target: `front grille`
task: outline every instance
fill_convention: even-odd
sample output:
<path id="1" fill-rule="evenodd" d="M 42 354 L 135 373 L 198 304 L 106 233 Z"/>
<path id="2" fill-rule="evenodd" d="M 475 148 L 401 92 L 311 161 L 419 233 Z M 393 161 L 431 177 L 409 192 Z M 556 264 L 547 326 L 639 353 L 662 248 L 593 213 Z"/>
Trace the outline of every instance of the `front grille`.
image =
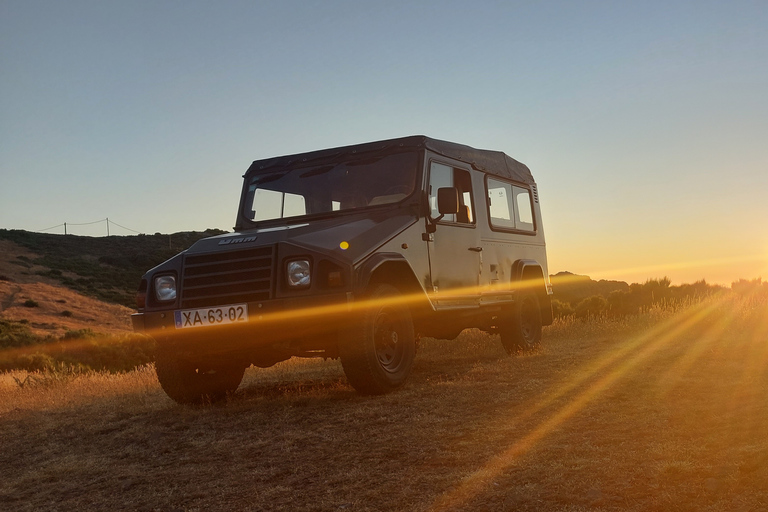
<path id="1" fill-rule="evenodd" d="M 271 299 L 274 247 L 257 248 L 198 255 L 185 256 L 181 289 L 181 308 L 205 307 L 266 300 Z"/>

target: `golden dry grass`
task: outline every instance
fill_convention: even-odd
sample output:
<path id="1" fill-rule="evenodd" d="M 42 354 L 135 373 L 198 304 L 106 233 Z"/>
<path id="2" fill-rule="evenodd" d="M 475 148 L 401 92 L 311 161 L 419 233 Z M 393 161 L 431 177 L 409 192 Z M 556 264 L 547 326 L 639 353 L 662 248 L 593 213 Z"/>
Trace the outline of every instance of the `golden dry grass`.
<path id="1" fill-rule="evenodd" d="M 69 330 L 88 329 L 96 329 L 100 332 L 114 334 L 131 332 L 130 315 L 134 311 L 124 306 L 105 303 L 59 286 L 54 286 L 43 283 L 29 283 L 23 284 L 0 281 L 0 319 L 17 321 L 24 320 L 32 333 L 39 336 L 48 336 L 61 337 Z M 25 307 L 24 302 L 31 299 L 37 303 L 38 307 Z M 66 310 L 69 316 L 62 315 Z"/>
<path id="2" fill-rule="evenodd" d="M 13 378 L 24 380 L 26 373 L 0 376 L 0 469 L 0 509 L 17 510 L 405 510 L 595 510 L 765 510 L 768 506 L 768 305 L 724 296 L 675 312 L 656 309 L 640 317 L 619 321 L 561 322 L 547 329 L 542 350 L 523 356 L 506 358 L 497 339 L 469 330 L 456 342 L 423 340 L 410 383 L 400 391 L 383 397 L 359 397 L 348 387 L 337 361 L 293 360 L 266 370 L 250 369 L 238 392 L 222 406 L 192 408 L 175 405 L 161 391 L 150 366 L 122 376 L 97 373 L 68 376 L 33 376 L 22 389 Z"/>
<path id="3" fill-rule="evenodd" d="M 62 286 L 60 282 L 43 275 L 49 268 L 33 263 L 39 256 L 12 242 L 0 239 L 0 317 L 4 320 L 24 321 L 34 335 L 60 337 L 68 331 L 89 328 L 103 333 L 116 334 L 131 332 L 130 314 L 135 311 L 127 307 L 98 300 Z M 28 299 L 37 303 L 39 307 L 25 307 L 24 304 Z M 65 273 L 66 277 L 79 278 L 77 274 Z M 62 315 L 65 311 L 67 316 Z"/>

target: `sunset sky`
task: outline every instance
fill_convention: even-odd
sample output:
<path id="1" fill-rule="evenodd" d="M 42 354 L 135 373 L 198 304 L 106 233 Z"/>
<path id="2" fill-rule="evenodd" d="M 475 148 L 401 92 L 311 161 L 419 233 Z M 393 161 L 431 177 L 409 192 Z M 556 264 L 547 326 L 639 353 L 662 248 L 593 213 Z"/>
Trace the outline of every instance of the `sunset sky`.
<path id="1" fill-rule="evenodd" d="M 506 152 L 529 166 L 539 185 L 551 273 L 566 270 L 596 278 L 635 281 L 667 276 L 676 284 L 703 279 L 725 285 L 738 278 L 768 277 L 768 4 L 765 0 L 609 2 L 451 1 L 71 1 L 0 0 L 0 228 L 41 230 L 67 222 L 73 234 L 104 235 L 105 225 L 70 226 L 106 218 L 135 231 L 148 233 L 233 227 L 243 172 L 254 159 L 415 134 Z M 133 234 L 114 226 L 111 234 Z"/>

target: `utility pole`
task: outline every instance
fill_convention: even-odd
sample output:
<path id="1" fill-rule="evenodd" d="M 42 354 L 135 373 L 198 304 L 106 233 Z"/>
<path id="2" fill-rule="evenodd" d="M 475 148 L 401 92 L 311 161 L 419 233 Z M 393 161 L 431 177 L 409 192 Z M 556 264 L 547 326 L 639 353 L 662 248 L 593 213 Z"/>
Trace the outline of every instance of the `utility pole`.
<path id="1" fill-rule="evenodd" d="M 107 216 L 106 220 L 106 224 L 107 236 L 109 236 L 109 220 Z"/>
<path id="2" fill-rule="evenodd" d="M 64 229 L 65 233 L 64 233 L 66 236 L 67 232 L 67 224 L 65 221 L 64 225 Z"/>

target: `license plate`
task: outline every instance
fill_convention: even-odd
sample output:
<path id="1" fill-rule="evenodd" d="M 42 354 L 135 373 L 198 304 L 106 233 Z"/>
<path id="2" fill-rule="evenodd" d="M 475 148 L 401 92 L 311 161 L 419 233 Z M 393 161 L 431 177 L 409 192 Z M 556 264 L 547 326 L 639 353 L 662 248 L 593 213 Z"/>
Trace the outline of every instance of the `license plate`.
<path id="1" fill-rule="evenodd" d="M 199 327 L 220 325 L 244 322 L 248 322 L 248 310 L 246 303 L 216 307 L 181 310 L 174 311 L 175 321 L 175 327 L 179 329 Z"/>

